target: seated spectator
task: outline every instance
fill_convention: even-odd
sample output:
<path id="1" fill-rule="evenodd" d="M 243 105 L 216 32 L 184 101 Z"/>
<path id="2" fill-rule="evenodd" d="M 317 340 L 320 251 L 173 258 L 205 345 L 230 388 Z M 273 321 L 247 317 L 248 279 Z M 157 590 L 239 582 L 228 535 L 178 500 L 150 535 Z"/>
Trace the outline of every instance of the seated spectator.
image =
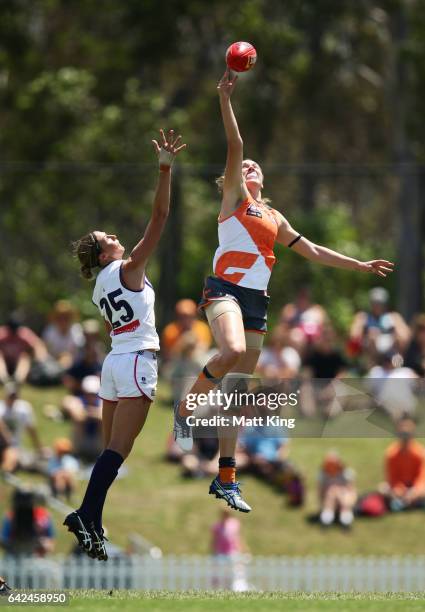
<path id="1" fill-rule="evenodd" d="M 161 336 L 161 351 L 162 357 L 165 362 L 179 355 L 185 345 L 184 337 L 187 332 L 191 332 L 196 339 L 196 344 L 199 351 L 203 353 L 207 352 L 211 345 L 212 341 L 211 333 L 208 325 L 203 321 L 197 319 L 197 310 L 196 303 L 190 299 L 183 299 L 178 301 L 175 307 L 176 319 L 165 327 Z"/>
<path id="2" fill-rule="evenodd" d="M 24 453 L 22 440 L 24 432 L 28 432 L 34 447 L 39 455 L 43 455 L 43 450 L 40 443 L 33 409 L 30 403 L 19 398 L 19 391 L 17 385 L 8 382 L 4 389 L 5 396 L 4 400 L 0 400 L 0 420 L 4 437 L 3 448 L 1 455 L 1 467 L 2 471 L 12 473 L 26 462 L 23 457 Z"/>
<path id="3" fill-rule="evenodd" d="M 68 395 L 63 399 L 62 406 L 62 410 L 65 416 L 71 420 L 73 424 L 73 431 L 72 436 L 74 452 L 75 456 L 87 462 L 91 462 L 95 460 L 102 450 L 103 446 L 101 421 L 102 417 L 102 411 L 101 400 L 99 396 L 100 384 L 100 377 L 91 375 L 84 378 L 81 385 L 81 392 L 79 396 Z"/>
<path id="4" fill-rule="evenodd" d="M 398 511 L 416 507 L 423 507 L 425 503 L 425 447 L 414 439 L 416 428 L 416 423 L 410 415 L 405 415 L 398 421 L 396 429 L 398 440 L 390 445 L 385 454 L 385 465 L 386 481 L 382 488 L 388 499 L 391 510 Z"/>
<path id="5" fill-rule="evenodd" d="M 257 366 L 257 371 L 258 375 L 273 379 L 289 379 L 294 377 L 298 374 L 301 364 L 301 358 L 297 350 L 291 346 L 287 346 L 286 342 L 287 338 L 282 329 L 281 326 L 277 326 L 273 332 L 267 346 L 262 349 Z"/>
<path id="6" fill-rule="evenodd" d="M 242 429 L 239 442 L 241 450 L 243 450 L 247 458 L 246 468 L 251 470 L 266 479 L 271 479 L 276 468 L 286 461 L 288 454 L 288 439 L 283 429 L 275 426 L 247 426 Z"/>
<path id="7" fill-rule="evenodd" d="M 364 354 L 368 357 L 369 365 L 376 360 L 377 354 L 393 350 L 403 353 L 409 341 L 410 335 L 410 330 L 403 318 L 399 313 L 389 310 L 389 293 L 385 288 L 377 287 L 370 290 L 369 295 L 370 306 L 368 311 L 359 312 L 355 315 L 350 331 L 349 351 L 352 356 Z"/>
<path id="8" fill-rule="evenodd" d="M 171 381 L 173 396 L 173 402 L 182 399 L 189 390 L 192 384 L 192 378 L 198 376 L 200 370 L 205 365 L 205 353 L 200 348 L 195 334 L 189 331 L 184 333 L 179 341 L 180 352 L 169 362 L 169 373 L 171 377 Z"/>
<path id="9" fill-rule="evenodd" d="M 1 542 L 7 554 L 15 556 L 24 555 L 35 555 L 43 557 L 54 551 L 55 535 L 52 518 L 49 512 L 45 507 L 45 500 L 31 490 L 18 489 L 13 493 L 12 509 L 6 512 L 3 519 L 1 531 Z"/>
<path id="10" fill-rule="evenodd" d="M 345 466 L 339 455 L 335 451 L 327 452 L 319 474 L 319 490 L 320 514 L 319 519 L 321 524 L 326 527 L 332 525 L 337 518 L 342 527 L 348 528 L 352 525 L 354 517 L 353 511 L 357 498 L 356 488 L 354 483 L 355 475 L 353 470 Z"/>
<path id="11" fill-rule="evenodd" d="M 311 299 L 310 290 L 308 287 L 303 287 L 298 292 L 294 303 L 289 303 L 282 308 L 280 316 L 280 324 L 288 324 L 290 328 L 298 330 L 304 338 L 304 343 L 308 344 L 318 337 L 323 326 L 328 320 L 327 315 L 322 306 L 313 303 Z"/>
<path id="12" fill-rule="evenodd" d="M 75 488 L 75 477 L 78 471 L 79 467 L 78 461 L 71 455 L 72 449 L 72 443 L 66 438 L 57 438 L 53 444 L 54 454 L 48 461 L 47 472 L 53 496 L 57 497 L 63 494 L 69 503 Z"/>
<path id="13" fill-rule="evenodd" d="M 416 408 L 417 400 L 415 394 L 418 376 L 414 371 L 409 368 L 403 366 L 403 359 L 401 355 L 391 348 L 390 350 L 378 356 L 378 364 L 372 367 L 367 374 L 367 385 L 380 405 L 384 408 L 395 421 L 399 420 L 404 413 L 414 414 Z"/>
<path id="14" fill-rule="evenodd" d="M 78 396 L 81 392 L 81 385 L 84 378 L 88 376 L 100 376 L 102 368 L 102 360 L 99 358 L 98 349 L 95 343 L 88 343 L 83 346 L 81 354 L 63 376 L 63 383 L 70 393 Z"/>
<path id="15" fill-rule="evenodd" d="M 417 375 L 421 377 L 425 377 L 425 314 L 421 314 L 414 318 L 411 343 L 407 349 L 404 362 L 405 367 L 409 368 L 416 372 Z"/>
<path id="16" fill-rule="evenodd" d="M 322 329 L 319 335 L 314 341 L 308 356 L 304 362 L 304 374 L 310 382 L 302 384 L 301 394 L 302 400 L 300 404 L 302 411 L 307 417 L 318 413 L 325 416 L 337 416 L 341 409 L 340 402 L 335 400 L 335 391 L 332 383 L 338 378 L 342 378 L 347 372 L 347 362 L 342 352 L 338 347 L 335 333 L 331 325 L 327 324 Z"/>
<path id="17" fill-rule="evenodd" d="M 49 355 L 43 342 L 30 328 L 23 326 L 18 316 L 12 315 L 5 326 L 0 326 L 0 382 L 5 383 L 10 379 L 14 380 L 19 384 L 24 383 L 27 379 L 33 359 L 43 362 Z"/>
<path id="18" fill-rule="evenodd" d="M 76 322 L 76 312 L 71 303 L 66 300 L 58 300 L 49 315 L 49 323 L 42 333 L 42 337 L 46 345 L 49 354 L 65 369 L 69 368 L 77 356 L 80 349 L 84 343 L 84 338 L 81 325 Z"/>
<path id="19" fill-rule="evenodd" d="M 318 379 L 332 380 L 343 375 L 347 368 L 347 362 L 342 351 L 338 346 L 335 332 L 331 325 L 327 324 L 321 331 L 314 341 L 310 352 L 304 363 L 305 367 L 310 369 L 311 374 L 313 378 Z"/>

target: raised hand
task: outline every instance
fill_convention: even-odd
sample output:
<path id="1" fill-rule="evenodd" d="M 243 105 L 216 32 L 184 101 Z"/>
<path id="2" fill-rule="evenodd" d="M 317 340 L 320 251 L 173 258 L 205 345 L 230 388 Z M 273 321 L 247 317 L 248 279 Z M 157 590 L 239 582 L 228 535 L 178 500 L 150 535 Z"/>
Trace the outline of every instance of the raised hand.
<path id="1" fill-rule="evenodd" d="M 360 266 L 359 270 L 362 271 L 372 273 L 382 277 L 386 277 L 389 273 L 393 272 L 394 263 L 390 262 L 386 260 L 373 260 L 366 262 L 360 262 Z"/>
<path id="2" fill-rule="evenodd" d="M 232 93 L 238 78 L 239 77 L 235 74 L 232 78 L 232 74 L 229 68 L 227 68 L 223 76 L 218 83 L 217 88 L 219 95 L 225 98 L 229 99 Z"/>
<path id="3" fill-rule="evenodd" d="M 156 140 L 152 140 L 153 145 L 159 161 L 160 166 L 166 166 L 171 167 L 176 155 L 188 145 L 185 144 L 180 144 L 182 138 L 180 134 L 175 138 L 173 129 L 168 130 L 167 136 L 161 128 L 160 131 L 160 143 Z"/>

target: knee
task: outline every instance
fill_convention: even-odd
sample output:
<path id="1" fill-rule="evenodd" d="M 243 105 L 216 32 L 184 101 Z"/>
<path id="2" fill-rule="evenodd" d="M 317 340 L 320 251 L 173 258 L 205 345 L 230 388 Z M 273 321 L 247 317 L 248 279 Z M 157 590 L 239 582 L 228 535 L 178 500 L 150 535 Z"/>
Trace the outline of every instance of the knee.
<path id="1" fill-rule="evenodd" d="M 237 363 L 238 359 L 244 355 L 246 351 L 246 346 L 242 343 L 235 343 L 225 348 L 220 351 L 220 360 L 226 369 L 230 369 Z"/>

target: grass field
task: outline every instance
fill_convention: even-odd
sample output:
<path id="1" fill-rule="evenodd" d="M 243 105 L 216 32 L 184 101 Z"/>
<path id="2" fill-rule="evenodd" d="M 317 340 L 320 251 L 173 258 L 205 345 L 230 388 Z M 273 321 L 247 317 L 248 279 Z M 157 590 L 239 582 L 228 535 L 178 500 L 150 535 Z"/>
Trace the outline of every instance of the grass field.
<path id="1" fill-rule="evenodd" d="M 124 611 L 147 610 L 151 612 L 176 611 L 215 611 L 219 608 L 221 612 L 235 610 L 256 612 L 281 610 L 317 612 L 326 611 L 350 612 L 356 610 L 372 612 L 380 611 L 423 610 L 425 603 L 424 593 L 413 593 L 402 595 L 391 593 L 375 594 L 371 595 L 351 593 L 347 594 L 329 593 L 314 594 L 296 593 L 285 594 L 280 592 L 235 594 L 224 592 L 183 592 L 179 593 L 159 592 L 116 591 L 110 592 L 79 591 L 71 593 L 70 609 L 94 612 L 106 610 L 120 610 Z M 24 606 L 13 605 L 13 609 L 24 610 Z M 45 610 L 53 608 L 45 606 Z"/>
<path id="2" fill-rule="evenodd" d="M 317 526 L 306 523 L 305 515 L 317 509 L 316 484 L 317 470 L 325 451 L 330 448 L 337 448 L 349 464 L 356 470 L 359 489 L 363 491 L 374 488 L 383 476 L 382 463 L 383 453 L 390 440 L 384 439 L 306 439 L 294 439 L 291 444 L 291 457 L 304 473 L 307 481 L 307 499 L 305 508 L 293 510 L 286 509 L 284 498 L 265 484 L 250 476 L 243 476 L 243 491 L 255 510 L 248 515 L 238 515 L 243 524 L 243 533 L 252 554 L 276 555 L 357 554 L 424 554 L 423 540 L 417 535 L 423 531 L 423 512 L 387 516 L 381 519 L 357 521 L 351 534 L 335 529 L 323 532 Z M 160 547 L 164 553 L 209 553 L 209 530 L 218 515 L 222 503 L 208 495 L 208 480 L 182 480 L 179 466 L 165 463 L 163 457 L 166 437 L 171 428 L 172 420 L 171 410 L 165 404 L 163 387 L 128 462 L 129 476 L 115 483 L 110 492 L 104 517 L 112 542 L 126 547 L 128 532 L 138 532 Z M 69 434 L 69 424 L 51 422 L 42 416 L 42 406 L 47 403 L 58 403 L 63 393 L 60 389 L 37 390 L 26 388 L 23 395 L 34 403 L 37 411 L 39 428 L 43 443 L 51 443 L 55 437 Z M 58 537 L 57 552 L 68 552 L 72 542 L 61 525 L 62 517 L 54 513 Z M 0 488 L 0 511 L 4 510 L 8 496 L 8 487 L 1 483 Z M 77 503 L 86 484 L 82 481 L 79 486 Z M 24 480 L 40 478 L 23 475 Z"/>

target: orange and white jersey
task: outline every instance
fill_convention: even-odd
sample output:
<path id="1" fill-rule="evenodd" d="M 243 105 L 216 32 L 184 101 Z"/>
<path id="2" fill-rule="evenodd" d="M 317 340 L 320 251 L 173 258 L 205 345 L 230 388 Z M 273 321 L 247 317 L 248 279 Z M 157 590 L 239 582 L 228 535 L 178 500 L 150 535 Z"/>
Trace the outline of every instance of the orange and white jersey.
<path id="1" fill-rule="evenodd" d="M 241 286 L 254 289 L 266 290 L 273 266 L 276 260 L 273 250 L 278 231 L 278 222 L 273 210 L 248 196 L 232 214 L 224 218 L 219 218 L 218 230 L 219 246 L 216 251 L 213 262 L 214 273 L 217 277 Z"/>

